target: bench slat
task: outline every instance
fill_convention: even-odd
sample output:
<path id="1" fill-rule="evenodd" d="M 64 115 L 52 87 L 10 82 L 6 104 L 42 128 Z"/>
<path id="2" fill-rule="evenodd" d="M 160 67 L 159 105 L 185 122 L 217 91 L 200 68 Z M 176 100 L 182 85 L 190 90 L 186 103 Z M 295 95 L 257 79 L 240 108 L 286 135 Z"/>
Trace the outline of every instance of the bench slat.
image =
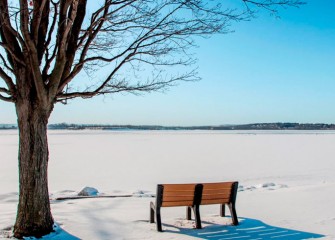
<path id="1" fill-rule="evenodd" d="M 207 199 L 209 200 L 204 199 L 201 201 L 201 205 L 212 204 L 222 204 L 229 203 L 230 201 L 230 199 L 228 198 L 222 198 L 218 199 Z"/>
<path id="2" fill-rule="evenodd" d="M 166 202 L 177 201 L 192 201 L 193 203 L 194 195 L 190 195 L 174 196 L 168 196 L 164 195 L 163 198 L 163 202 L 168 201 Z"/>
<path id="3" fill-rule="evenodd" d="M 230 195 L 224 194 L 203 194 L 202 196 L 202 200 L 218 199 L 230 199 Z"/>
<path id="4" fill-rule="evenodd" d="M 231 189 L 234 182 L 223 182 L 221 183 L 203 183 L 203 188 L 204 190 L 209 189 Z"/>
<path id="5" fill-rule="evenodd" d="M 194 191 L 196 184 L 163 184 L 164 190 L 164 194 L 165 192 L 174 191 Z"/>
<path id="6" fill-rule="evenodd" d="M 226 188 L 224 189 L 203 189 L 203 194 L 223 194 L 230 195 L 231 193 L 231 188 L 227 189 Z"/>
<path id="7" fill-rule="evenodd" d="M 167 196 L 184 196 L 186 195 L 190 196 L 194 196 L 194 190 L 190 190 L 192 191 L 164 191 L 164 195 Z"/>
<path id="8" fill-rule="evenodd" d="M 192 206 L 193 204 L 193 200 L 191 201 L 178 201 L 168 202 L 164 202 L 162 203 L 162 207 L 168 207 L 183 206 Z"/>

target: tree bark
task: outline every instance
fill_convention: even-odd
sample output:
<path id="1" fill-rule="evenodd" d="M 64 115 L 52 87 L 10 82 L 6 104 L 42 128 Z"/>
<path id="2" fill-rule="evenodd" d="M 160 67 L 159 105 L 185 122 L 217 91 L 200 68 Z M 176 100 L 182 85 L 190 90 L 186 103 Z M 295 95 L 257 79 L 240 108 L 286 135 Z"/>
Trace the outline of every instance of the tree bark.
<path id="1" fill-rule="evenodd" d="M 48 188 L 48 177 L 47 171 L 49 154 L 47 136 L 47 126 L 48 120 L 54 104 L 48 104 L 42 103 L 37 98 L 35 93 L 29 90 L 26 92 L 21 89 L 21 93 L 16 103 L 16 109 L 18 118 L 19 138 L 19 201 L 16 222 L 14 228 L 14 237 L 22 239 L 25 236 L 31 236 L 40 237 L 49 233 L 53 230 L 53 219 L 50 208 Z"/>

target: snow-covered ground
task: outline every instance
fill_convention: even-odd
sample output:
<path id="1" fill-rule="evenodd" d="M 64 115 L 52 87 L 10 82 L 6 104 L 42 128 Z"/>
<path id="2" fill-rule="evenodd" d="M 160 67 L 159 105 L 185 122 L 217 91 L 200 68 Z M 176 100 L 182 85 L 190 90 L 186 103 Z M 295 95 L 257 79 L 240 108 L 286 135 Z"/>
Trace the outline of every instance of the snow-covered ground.
<path id="1" fill-rule="evenodd" d="M 46 239 L 177 239 L 209 239 L 213 240 L 224 239 L 304 239 L 308 238 L 335 239 L 335 132 L 301 131 L 249 131 L 243 132 L 223 131 L 92 131 L 49 131 L 50 158 L 49 169 L 49 186 L 53 215 L 57 223 L 56 232 Z M 200 230 L 192 229 L 194 222 L 185 220 L 185 208 L 162 208 L 163 233 L 156 232 L 155 224 L 148 224 L 149 205 L 158 183 L 216 182 L 237 180 L 240 184 L 237 200 L 237 213 L 241 223 L 238 227 L 230 226 L 230 218 L 219 218 L 219 206 L 201 206 L 201 212 L 204 228 Z M 5 237 L 14 223 L 17 203 L 17 162 L 18 136 L 15 130 L 0 131 L 0 239 Z M 75 195 L 86 186 L 97 188 L 100 195 L 131 195 L 131 197 L 54 200 L 58 197 Z"/>

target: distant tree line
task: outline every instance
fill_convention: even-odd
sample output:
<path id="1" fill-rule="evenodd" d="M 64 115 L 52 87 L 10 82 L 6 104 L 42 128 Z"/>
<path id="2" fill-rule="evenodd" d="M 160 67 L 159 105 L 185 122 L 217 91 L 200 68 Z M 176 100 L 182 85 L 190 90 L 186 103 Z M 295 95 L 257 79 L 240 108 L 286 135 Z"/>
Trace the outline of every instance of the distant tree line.
<path id="1" fill-rule="evenodd" d="M 88 124 L 79 124 L 59 123 L 57 124 L 49 124 L 47 129 L 54 130 L 86 130 L 84 129 L 93 130 L 118 130 L 122 131 L 131 130 L 335 130 L 335 124 L 315 123 L 256 123 L 252 124 L 232 125 L 227 125 L 213 126 L 209 125 L 205 126 L 172 126 L 150 125 L 122 125 Z M 0 130 L 13 129 L 17 129 L 17 125 L 11 124 L 0 124 Z"/>
<path id="2" fill-rule="evenodd" d="M 90 124 L 73 124 L 61 123 L 59 124 L 51 124 L 47 127 L 50 129 L 71 129 L 75 130 L 88 129 L 113 130 L 335 130 L 335 124 L 313 123 L 315 124 L 297 123 L 260 123 L 237 125 L 203 126 L 171 126 L 149 125 L 112 125 Z"/>

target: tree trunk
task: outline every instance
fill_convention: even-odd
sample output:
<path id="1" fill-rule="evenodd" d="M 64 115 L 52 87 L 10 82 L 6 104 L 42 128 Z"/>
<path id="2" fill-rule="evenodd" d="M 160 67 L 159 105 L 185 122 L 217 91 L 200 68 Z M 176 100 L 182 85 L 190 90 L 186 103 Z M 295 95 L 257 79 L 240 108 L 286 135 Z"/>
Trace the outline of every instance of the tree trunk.
<path id="1" fill-rule="evenodd" d="M 54 223 L 50 209 L 49 195 L 48 190 L 48 176 L 47 172 L 49 152 L 48 153 L 47 130 L 48 119 L 52 110 L 53 103 L 46 107 L 30 94 L 29 99 L 26 94 L 25 99 L 18 99 L 16 106 L 18 119 L 19 135 L 19 201 L 16 222 L 14 228 L 14 237 L 19 238 L 26 236 L 31 236 L 40 237 L 49 233 L 53 230 L 53 223 Z"/>

